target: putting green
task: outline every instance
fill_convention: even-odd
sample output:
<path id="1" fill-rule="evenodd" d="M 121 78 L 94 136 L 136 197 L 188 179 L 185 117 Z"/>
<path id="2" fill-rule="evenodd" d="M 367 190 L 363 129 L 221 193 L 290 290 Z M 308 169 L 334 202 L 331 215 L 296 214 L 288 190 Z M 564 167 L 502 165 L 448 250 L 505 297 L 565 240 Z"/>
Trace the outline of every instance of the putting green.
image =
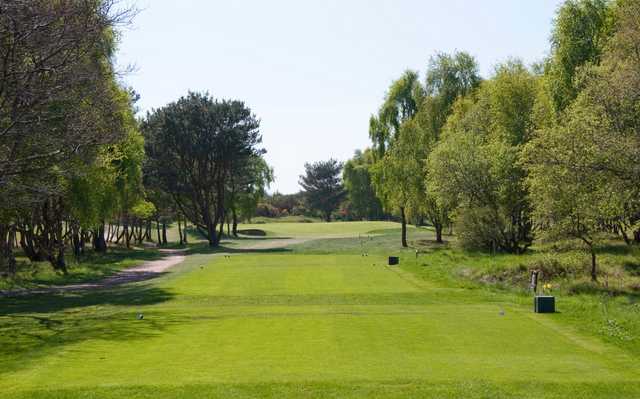
<path id="1" fill-rule="evenodd" d="M 527 309 L 498 302 L 475 291 L 441 287 L 417 278 L 405 269 L 384 266 L 384 259 L 377 256 L 263 254 L 226 257 L 193 255 L 178 273 L 154 283 L 152 287 L 164 293 L 158 303 L 135 306 L 113 300 L 104 303 L 70 307 L 49 315 L 49 326 L 32 322 L 33 329 L 57 329 L 61 341 L 71 332 L 50 321 L 57 320 L 69 329 L 87 330 L 85 334 L 52 347 L 31 349 L 9 358 L 9 366 L 0 371 L 0 397 L 294 397 L 459 397 L 561 397 L 568 395 L 638 397 L 640 390 L 637 362 L 619 349 L 577 334 L 555 320 L 553 315 L 534 315 Z M 144 312 L 144 320 L 137 320 L 136 313 Z M 18 315 L 3 315 L 4 322 Z"/>

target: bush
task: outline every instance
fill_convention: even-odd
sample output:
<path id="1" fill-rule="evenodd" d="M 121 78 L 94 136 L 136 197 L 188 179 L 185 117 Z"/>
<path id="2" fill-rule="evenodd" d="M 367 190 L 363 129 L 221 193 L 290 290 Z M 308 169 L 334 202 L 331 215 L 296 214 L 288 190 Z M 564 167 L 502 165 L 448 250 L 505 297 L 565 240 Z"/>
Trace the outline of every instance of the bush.
<path id="1" fill-rule="evenodd" d="M 499 230 L 495 227 L 495 223 L 492 222 L 489 210 L 485 208 L 462 208 L 458 210 L 455 220 L 455 231 L 457 232 L 458 242 L 462 248 L 469 250 L 497 250 L 496 243 L 496 238 L 499 234 Z"/>
<path id="2" fill-rule="evenodd" d="M 523 253 L 532 243 L 532 239 L 528 220 L 518 223 L 514 223 L 521 215 L 512 216 L 490 207 L 467 207 L 458 208 L 455 223 L 459 243 L 464 249 L 489 251 L 494 252 Z"/>

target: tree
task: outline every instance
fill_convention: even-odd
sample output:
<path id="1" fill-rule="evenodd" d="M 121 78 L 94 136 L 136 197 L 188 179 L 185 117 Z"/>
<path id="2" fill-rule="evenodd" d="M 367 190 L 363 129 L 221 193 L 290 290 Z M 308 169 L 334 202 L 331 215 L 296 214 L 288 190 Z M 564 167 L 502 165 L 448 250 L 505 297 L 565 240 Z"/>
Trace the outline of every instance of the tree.
<path id="1" fill-rule="evenodd" d="M 417 72 L 410 70 L 406 70 L 403 75 L 392 83 L 377 116 L 372 116 L 370 120 L 370 128 L 369 132 L 373 145 L 374 152 L 379 156 L 383 156 L 386 151 L 392 144 L 402 124 L 413 117 L 417 111 L 424 94 L 424 90 L 419 81 L 419 76 Z"/>
<path id="2" fill-rule="evenodd" d="M 117 142 L 124 135 L 122 106 L 127 95 L 116 81 L 113 65 L 116 26 L 127 21 L 131 14 L 130 10 L 117 11 L 113 1 L 18 1 L 0 2 L 0 202 L 3 206 L 0 234 L 0 268 L 7 264 L 10 270 L 15 264 L 11 250 L 17 232 L 26 255 L 38 260 L 49 260 L 55 269 L 66 273 L 65 249 L 70 236 L 77 254 L 81 246 L 79 217 L 86 216 L 69 197 L 80 195 L 74 182 L 98 156 L 102 147 Z"/>
<path id="3" fill-rule="evenodd" d="M 401 130 L 416 114 L 424 96 L 424 89 L 420 83 L 418 72 L 407 70 L 403 75 L 392 83 L 377 116 L 372 116 L 370 120 L 370 136 L 377 159 L 372 169 L 372 175 L 377 196 L 386 209 L 393 212 L 399 211 L 402 225 L 401 241 L 403 246 L 407 246 L 406 228 L 407 218 L 407 210 L 411 187 L 403 179 L 407 177 L 406 173 L 412 173 L 411 167 L 402 166 L 401 150 L 393 150 L 401 134 Z"/>
<path id="4" fill-rule="evenodd" d="M 114 26 L 129 19 L 130 11 L 115 12 L 113 1 L 33 1 L 17 0 L 0 3 L 0 110 L 0 198 L 3 202 L 19 192 L 41 192 L 49 186 L 46 182 L 52 179 L 45 173 L 53 167 L 73 166 L 66 160 L 79 158 L 78 154 L 105 143 L 113 142 L 118 131 L 110 128 L 117 123 L 118 114 L 113 112 L 114 100 L 119 89 L 115 82 L 111 60 L 114 48 Z"/>
<path id="5" fill-rule="evenodd" d="M 225 221 L 226 196 L 233 170 L 265 152 L 257 146 L 262 142 L 259 132 L 259 121 L 241 101 L 215 100 L 206 94 L 190 93 L 187 96 L 147 115 L 143 128 L 147 142 L 147 152 L 150 159 L 150 168 L 155 174 L 163 189 L 170 194 L 178 209 L 208 240 L 210 246 L 218 246 L 220 238 L 217 228 Z"/>
<path id="6" fill-rule="evenodd" d="M 343 179 L 348 199 L 350 203 L 350 210 L 356 219 L 366 219 L 371 220 L 383 217 L 382 205 L 376 196 L 371 177 L 371 166 L 374 164 L 372 150 L 367 148 L 364 152 L 357 150 L 354 155 L 354 157 L 346 162 L 343 171 Z"/>
<path id="7" fill-rule="evenodd" d="M 263 199 L 266 194 L 266 190 L 273 181 L 273 171 L 261 156 L 255 156 L 250 158 L 243 164 L 239 165 L 232 171 L 229 186 L 229 191 L 227 195 L 228 204 L 227 207 L 231 212 L 232 226 L 232 231 L 234 236 L 238 235 L 238 226 L 239 218 L 250 219 L 255 213 L 259 202 Z"/>
<path id="8" fill-rule="evenodd" d="M 427 190 L 434 194 L 441 205 L 456 210 L 457 218 L 457 231 L 463 246 L 520 253 L 530 246 L 533 242 L 530 203 L 524 181 L 526 175 L 519 163 L 521 148 L 529 139 L 533 131 L 533 111 L 538 88 L 537 79 L 518 61 L 510 61 L 497 67 L 494 78 L 484 82 L 475 94 L 458 100 L 444 130 L 443 136 L 429 157 L 428 165 Z"/>
<path id="9" fill-rule="evenodd" d="M 528 171 L 535 216 L 544 233 L 552 237 L 568 237 L 579 239 L 591 254 L 591 278 L 595 281 L 598 275 L 596 250 L 601 241 L 603 232 L 619 233 L 627 242 L 631 243 L 630 232 L 635 240 L 640 243 L 640 184 L 640 119 L 638 112 L 640 101 L 640 53 L 637 40 L 640 36 L 640 4 L 636 1 L 621 1 L 616 4 L 614 31 L 610 40 L 604 47 L 600 63 L 584 67 L 578 75 L 581 90 L 556 124 L 540 130 L 532 141 L 526 146 L 525 161 Z"/>
<path id="10" fill-rule="evenodd" d="M 386 153 L 382 159 L 376 163 L 372 169 L 373 182 L 379 198 L 387 210 L 399 212 L 401 223 L 401 243 L 403 247 L 407 247 L 407 219 L 418 216 L 424 201 L 424 192 L 423 166 L 426 156 L 427 144 L 423 141 L 425 137 L 421 130 L 417 128 L 414 121 L 409 120 L 402 125 L 393 145 Z"/>
<path id="11" fill-rule="evenodd" d="M 431 133 L 435 135 L 435 140 L 439 139 L 440 132 L 451 112 L 451 107 L 458 98 L 472 92 L 480 85 L 481 81 L 476 60 L 466 52 L 457 52 L 451 55 L 443 53 L 439 53 L 432 57 L 429 62 L 425 84 L 426 97 L 423 106 L 429 118 Z"/>
<path id="12" fill-rule="evenodd" d="M 401 241 L 403 246 L 407 247 L 406 226 L 408 214 L 415 219 L 421 219 L 426 214 L 436 229 L 437 242 L 442 242 L 442 228 L 449 220 L 448 209 L 442 206 L 426 188 L 423 177 L 426 172 L 426 160 L 432 148 L 439 139 L 442 127 L 456 98 L 475 89 L 480 81 L 475 60 L 467 53 L 459 52 L 452 55 L 438 54 L 431 58 L 424 87 L 419 83 L 418 73 L 408 70 L 397 80 L 392 83 L 384 102 L 377 115 L 370 119 L 370 134 L 378 161 L 373 169 L 374 184 L 378 197 L 389 211 L 399 211 L 402 227 Z"/>
<path id="13" fill-rule="evenodd" d="M 568 0 L 560 7 L 555 21 L 551 39 L 552 49 L 552 54 L 546 66 L 546 71 L 548 87 L 556 113 L 564 110 L 576 97 L 579 91 L 576 75 L 581 67 L 588 64 L 598 64 L 606 42 L 611 33 L 612 21 L 612 13 L 607 0 Z"/>
<path id="14" fill-rule="evenodd" d="M 526 157 L 529 173 L 528 181 L 534 206 L 534 215 L 544 234 L 551 238 L 568 237 L 580 240 L 587 248 L 591 256 L 591 279 L 597 281 L 597 266 L 596 251 L 600 238 L 599 233 L 605 220 L 613 218 L 622 212 L 623 202 L 617 192 L 615 181 L 610 180 L 607 173 L 600 173 L 592 166 L 605 156 L 595 144 L 603 129 L 607 129 L 609 121 L 603 120 L 586 108 L 574 105 L 570 109 L 570 117 L 565 123 L 552 129 L 544 130 L 527 146 Z"/>
<path id="15" fill-rule="evenodd" d="M 336 210 L 346 195 L 340 177 L 343 166 L 343 164 L 334 159 L 326 161 L 321 161 L 310 164 L 311 163 L 305 163 L 305 175 L 301 175 L 299 183 L 304 190 L 305 198 L 307 203 L 310 208 L 321 213 L 326 221 L 330 223 L 332 212 Z"/>

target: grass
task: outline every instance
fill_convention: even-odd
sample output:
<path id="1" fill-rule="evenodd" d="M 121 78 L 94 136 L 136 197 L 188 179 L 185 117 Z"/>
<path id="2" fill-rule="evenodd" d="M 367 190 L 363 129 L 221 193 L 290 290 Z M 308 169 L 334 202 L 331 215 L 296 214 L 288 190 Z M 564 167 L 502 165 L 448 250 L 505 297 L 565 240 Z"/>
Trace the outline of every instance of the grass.
<path id="1" fill-rule="evenodd" d="M 29 262 L 26 257 L 18 257 L 19 266 L 16 275 L 0 278 L 0 290 L 8 290 L 30 288 L 53 285 L 71 284 L 98 280 L 124 269 L 135 266 L 145 261 L 156 259 L 160 257 L 160 253 L 153 249 L 135 249 L 129 250 L 113 246 L 106 254 L 100 254 L 90 251 L 77 260 L 70 254 L 67 255 L 68 271 L 67 275 L 54 270 L 49 262 Z"/>
<path id="2" fill-rule="evenodd" d="M 321 218 L 305 216 L 295 215 L 287 215 L 289 216 L 273 217 L 256 217 L 252 218 L 251 223 L 255 224 L 259 224 L 286 223 L 311 223 L 324 222 Z"/>
<path id="3" fill-rule="evenodd" d="M 327 237 L 340 237 L 373 234 L 372 231 L 398 228 L 398 223 L 382 221 L 376 221 L 374 222 L 342 222 L 320 223 L 299 223 L 241 224 L 238 229 L 260 229 L 265 231 L 268 236 L 291 237 L 303 237 L 316 236 Z"/>
<path id="4" fill-rule="evenodd" d="M 542 315 L 531 313 L 530 298 L 519 291 L 480 281 L 473 273 L 512 263 L 516 258 L 467 253 L 432 244 L 432 232 L 427 229 L 411 230 L 411 242 L 424 245 L 417 259 L 413 250 L 400 250 L 395 225 L 373 223 L 331 224 L 316 223 L 320 235 L 352 235 L 343 239 L 330 238 L 293 245 L 289 251 L 240 253 L 229 256 L 196 251 L 171 273 L 153 281 L 128 285 L 107 291 L 1 299 L 0 318 L 0 398 L 259 398 L 460 398 L 635 398 L 640 396 L 640 376 L 634 342 L 625 344 L 588 327 L 594 320 L 580 321 L 579 297 L 559 298 L 560 314 Z M 312 234 L 292 223 L 284 227 L 265 225 L 275 235 Z M 385 266 L 389 251 L 401 256 L 401 267 Z M 362 238 L 375 229 L 379 235 Z"/>

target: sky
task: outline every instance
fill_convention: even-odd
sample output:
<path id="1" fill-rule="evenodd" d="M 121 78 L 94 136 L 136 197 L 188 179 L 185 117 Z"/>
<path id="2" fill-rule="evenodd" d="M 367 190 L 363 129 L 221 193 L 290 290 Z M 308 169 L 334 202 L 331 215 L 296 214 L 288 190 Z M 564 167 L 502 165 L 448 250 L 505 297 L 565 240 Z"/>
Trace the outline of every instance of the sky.
<path id="1" fill-rule="evenodd" d="M 132 24 L 122 29 L 117 62 L 122 70 L 133 67 L 122 79 L 140 94 L 139 107 L 142 113 L 174 101 L 191 91 L 208 92 L 212 97 L 243 100 L 261 120 L 261 130 L 267 161 L 274 168 L 275 180 L 268 191 L 286 193 L 299 192 L 298 178 L 304 171 L 304 164 L 334 158 L 345 162 L 357 150 L 369 146 L 368 119 L 378 109 L 391 82 L 407 69 L 417 70 L 423 79 L 430 57 L 439 52 L 465 51 L 477 58 L 482 77 L 490 77 L 496 64 L 516 57 L 528 64 L 541 60 L 548 52 L 552 20 L 561 0 L 346 0 L 340 1 L 268 0 L 129 0 L 139 11 Z"/>

